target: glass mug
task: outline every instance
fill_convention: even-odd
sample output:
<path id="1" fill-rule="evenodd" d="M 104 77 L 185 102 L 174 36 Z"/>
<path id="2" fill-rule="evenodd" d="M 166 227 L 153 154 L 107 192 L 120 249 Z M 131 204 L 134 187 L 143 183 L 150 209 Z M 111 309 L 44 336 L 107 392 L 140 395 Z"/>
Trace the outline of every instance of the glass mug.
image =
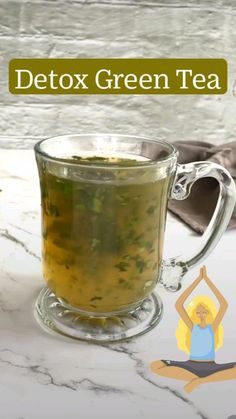
<path id="1" fill-rule="evenodd" d="M 43 273 L 47 286 L 41 291 L 36 304 L 36 311 L 41 323 L 53 330 L 65 335 L 80 339 L 104 342 L 115 341 L 143 333 L 154 327 L 160 320 L 162 313 L 162 304 L 160 298 L 154 291 L 157 283 L 161 283 L 170 291 L 178 290 L 183 276 L 188 270 L 203 260 L 212 250 L 227 227 L 235 204 L 235 184 L 228 172 L 222 167 L 212 162 L 198 162 L 182 165 L 177 164 L 177 151 L 173 145 L 166 142 L 139 137 L 111 134 L 96 134 L 92 135 L 67 135 L 44 140 L 36 144 L 35 149 L 41 187 L 43 248 L 42 253 Z M 199 251 L 189 260 L 185 258 L 173 258 L 167 261 L 162 261 L 162 256 L 168 199 L 185 199 L 189 194 L 193 183 L 202 177 L 213 177 L 220 183 L 220 192 L 218 203 L 211 221 L 203 237 L 203 242 Z"/>

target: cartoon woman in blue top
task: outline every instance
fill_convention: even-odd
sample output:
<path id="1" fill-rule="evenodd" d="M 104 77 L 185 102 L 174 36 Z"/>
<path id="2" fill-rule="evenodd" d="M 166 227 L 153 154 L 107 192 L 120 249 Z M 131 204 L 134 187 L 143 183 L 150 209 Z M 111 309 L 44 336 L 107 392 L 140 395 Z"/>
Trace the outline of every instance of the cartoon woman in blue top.
<path id="1" fill-rule="evenodd" d="M 184 361 L 160 360 L 152 362 L 150 366 L 152 371 L 161 376 L 183 380 L 188 382 L 184 388 L 186 392 L 190 393 L 201 384 L 206 383 L 225 380 L 236 379 L 236 362 L 220 364 L 215 363 L 215 351 L 222 346 L 223 338 L 223 329 L 221 323 L 227 309 L 228 304 L 226 300 L 207 275 L 205 265 L 200 271 L 200 275 L 180 296 L 176 302 L 176 309 L 180 316 L 178 327 L 176 332 L 176 336 L 179 348 L 189 354 L 189 361 Z M 185 301 L 203 278 L 219 302 L 219 310 L 217 311 L 215 304 L 208 296 L 199 296 L 194 299 L 185 310 L 184 305 Z"/>

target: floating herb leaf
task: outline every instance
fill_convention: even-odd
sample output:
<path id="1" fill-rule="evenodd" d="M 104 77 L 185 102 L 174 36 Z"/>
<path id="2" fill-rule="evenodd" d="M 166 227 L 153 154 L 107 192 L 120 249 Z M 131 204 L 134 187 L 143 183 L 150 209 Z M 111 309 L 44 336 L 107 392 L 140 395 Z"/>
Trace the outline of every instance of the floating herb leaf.
<path id="1" fill-rule="evenodd" d="M 139 234 L 139 235 L 134 237 L 133 240 L 133 244 L 137 244 L 140 245 L 140 242 L 144 241 L 143 240 L 143 234 Z"/>
<path id="2" fill-rule="evenodd" d="M 132 289 L 133 287 L 131 283 L 125 279 L 121 278 L 119 278 L 118 281 L 119 284 L 122 288 L 127 289 Z"/>
<path id="3" fill-rule="evenodd" d="M 132 258 L 131 257 L 130 255 L 126 255 L 121 258 L 128 261 Z"/>
<path id="4" fill-rule="evenodd" d="M 147 210 L 146 212 L 150 215 L 154 214 L 154 212 L 156 208 L 155 206 L 150 206 Z"/>
<path id="5" fill-rule="evenodd" d="M 91 298 L 90 301 L 102 300 L 103 297 L 99 296 L 95 296 Z"/>
<path id="6" fill-rule="evenodd" d="M 123 271 L 123 272 L 127 271 L 130 265 L 128 262 L 122 261 L 120 262 L 114 266 L 118 269 L 120 270 L 118 271 Z"/>
<path id="7" fill-rule="evenodd" d="M 140 273 L 143 273 L 144 271 L 147 267 L 148 263 L 139 257 L 137 259 L 136 257 L 135 263 L 137 268 Z"/>

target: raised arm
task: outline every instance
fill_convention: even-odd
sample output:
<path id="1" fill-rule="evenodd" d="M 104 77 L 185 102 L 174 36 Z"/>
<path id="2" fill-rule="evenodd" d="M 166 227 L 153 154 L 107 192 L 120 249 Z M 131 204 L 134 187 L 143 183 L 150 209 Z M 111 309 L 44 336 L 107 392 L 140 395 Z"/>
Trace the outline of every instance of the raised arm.
<path id="1" fill-rule="evenodd" d="M 204 265 L 203 270 L 203 277 L 205 281 L 211 290 L 214 294 L 218 301 L 220 306 L 219 309 L 219 310 L 212 324 L 212 328 L 214 332 L 215 332 L 223 318 L 228 307 L 228 304 L 225 298 L 224 297 L 210 279 L 207 275 L 206 268 Z"/>
<path id="2" fill-rule="evenodd" d="M 193 326 L 193 324 L 184 307 L 184 303 L 189 296 L 203 278 L 203 271 L 201 267 L 199 275 L 193 282 L 190 286 L 186 288 L 186 289 L 180 296 L 177 300 L 175 304 L 175 307 L 177 311 L 181 318 L 189 329 L 192 330 Z"/>

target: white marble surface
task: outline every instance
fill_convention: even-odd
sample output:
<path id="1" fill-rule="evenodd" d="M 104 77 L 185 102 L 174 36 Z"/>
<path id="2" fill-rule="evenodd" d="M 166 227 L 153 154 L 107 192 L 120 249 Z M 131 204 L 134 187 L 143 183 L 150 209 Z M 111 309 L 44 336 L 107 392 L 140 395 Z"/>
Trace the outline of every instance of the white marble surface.
<path id="1" fill-rule="evenodd" d="M 176 295 L 159 290 L 164 302 L 164 316 L 160 324 L 148 334 L 123 343 L 99 346 L 48 334 L 39 327 L 34 318 L 33 309 L 36 296 L 43 285 L 40 262 L 40 216 L 39 189 L 33 152 L 26 150 L 0 150 L 0 242 L 0 417 L 4 419 L 66 419 L 91 419 L 95 418 L 114 419 L 122 417 L 132 419 L 180 418 L 189 419 L 200 418 L 225 419 L 236 414 L 236 403 L 235 399 L 236 381 L 204 385 L 188 396 L 182 390 L 183 382 L 156 376 L 149 371 L 148 366 L 152 360 L 162 358 L 181 360 L 187 358 L 177 349 L 175 337 L 177 318 L 174 308 Z M 217 354 L 217 361 L 226 362 L 236 360 L 236 333 L 235 329 L 236 309 L 236 268 L 235 253 L 236 231 L 230 231 L 225 234 L 220 243 L 207 261 L 208 272 L 229 301 L 229 309 L 224 321 L 225 339 L 223 348 Z M 199 239 L 195 234 L 170 217 L 167 224 L 166 241 L 166 253 L 173 255 L 194 247 Z M 197 269 L 187 274 L 184 285 L 196 275 Z"/>

